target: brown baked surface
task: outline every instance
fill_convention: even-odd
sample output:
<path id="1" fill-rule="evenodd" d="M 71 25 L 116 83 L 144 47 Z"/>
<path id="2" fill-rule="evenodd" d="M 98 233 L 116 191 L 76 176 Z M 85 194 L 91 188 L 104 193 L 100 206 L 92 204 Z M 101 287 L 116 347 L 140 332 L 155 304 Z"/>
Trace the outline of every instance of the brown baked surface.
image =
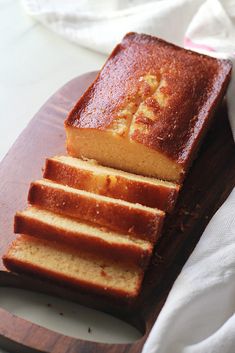
<path id="1" fill-rule="evenodd" d="M 232 65 L 228 60 L 220 60 L 181 48 L 157 38 L 145 34 L 129 33 L 114 50 L 96 79 L 77 103 L 70 113 L 65 123 L 68 138 L 67 142 L 68 152 L 72 155 L 96 159 L 106 165 L 146 175 L 155 176 L 169 180 L 182 181 L 206 130 L 216 107 L 221 100 L 228 84 Z M 123 151 L 119 162 L 118 158 L 118 152 L 106 156 L 102 142 L 105 135 L 99 140 L 94 137 L 94 142 L 98 151 L 92 149 L 92 140 L 87 147 L 85 139 L 89 138 L 89 134 L 94 131 L 107 132 L 112 139 L 110 143 L 120 147 L 124 139 L 130 141 L 130 149 L 134 143 L 133 154 L 128 162 L 128 145 L 126 157 Z M 138 164 L 138 148 L 139 143 L 150 151 L 157 152 L 156 156 L 163 167 L 156 166 L 150 167 L 154 156 L 147 161 L 147 165 L 143 165 L 144 161 Z M 80 135 L 76 135 L 76 130 L 80 130 Z M 131 158 L 137 159 L 131 164 Z M 147 152 L 143 149 L 143 156 Z"/>
<path id="2" fill-rule="evenodd" d="M 68 156 L 55 156 L 55 157 L 47 159 L 43 176 L 45 178 L 64 185 L 98 194 L 123 200 L 134 203 L 138 203 L 146 206 L 160 209 L 167 212 L 171 212 L 173 210 L 179 191 L 179 185 L 157 179 L 145 177 L 102 166 L 96 163 L 92 163 Z"/>
<path id="3" fill-rule="evenodd" d="M 127 259 L 131 262 L 138 264 L 144 269 L 147 265 L 152 254 L 152 245 L 150 242 L 130 236 L 111 231 L 111 230 L 83 222 L 48 211 L 30 206 L 26 210 L 16 213 L 14 221 L 14 232 L 16 233 L 29 235 L 48 240 L 53 240 L 59 243 L 70 245 L 81 250 L 89 251 L 94 253 L 98 253 L 102 256 L 115 258 L 125 262 Z"/>
<path id="4" fill-rule="evenodd" d="M 79 190 L 51 182 L 45 179 L 31 183 L 28 196 L 28 200 L 30 204 L 56 213 L 101 225 L 125 234 L 134 235 L 141 238 L 154 242 L 160 235 L 165 213 L 159 210 L 136 204 L 132 204 L 127 202 L 89 193 L 82 190 Z"/>

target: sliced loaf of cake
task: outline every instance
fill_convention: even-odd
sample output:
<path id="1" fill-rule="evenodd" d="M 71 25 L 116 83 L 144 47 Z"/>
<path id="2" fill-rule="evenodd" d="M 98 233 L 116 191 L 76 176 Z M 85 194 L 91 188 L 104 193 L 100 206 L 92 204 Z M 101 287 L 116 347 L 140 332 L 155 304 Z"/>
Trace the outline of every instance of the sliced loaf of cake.
<path id="1" fill-rule="evenodd" d="M 136 203 L 151 207 L 158 208 L 164 211 L 170 212 L 174 207 L 179 190 L 179 185 L 157 179 L 142 176 L 113 169 L 114 168 L 105 167 L 91 161 L 86 161 L 68 156 L 54 156 L 56 157 L 46 159 L 46 164 L 44 172 L 44 178 L 49 179 L 55 182 L 75 188 L 84 190 L 98 194 L 124 200 L 129 202 Z"/>
<path id="2" fill-rule="evenodd" d="M 34 207 L 30 207 L 21 212 L 17 212 L 15 217 L 14 228 L 15 233 L 24 234 L 39 237 L 43 239 L 53 240 L 75 246 L 80 249 L 92 251 L 101 255 L 119 258 L 120 260 L 124 260 L 128 259 L 138 264 L 144 268 L 147 264 L 151 255 L 152 249 L 152 244 L 149 242 L 129 235 L 116 233 L 110 230 L 99 227 L 89 223 L 85 223 L 71 218 L 66 217 L 41 209 Z"/>
<path id="3" fill-rule="evenodd" d="M 76 218 L 104 226 L 122 233 L 131 234 L 150 241 L 154 243 L 160 234 L 161 229 L 165 213 L 160 210 L 151 208 L 138 204 L 133 204 L 126 201 L 111 198 L 101 195 L 94 194 L 86 191 L 76 189 L 52 182 L 46 179 L 43 179 L 32 183 L 29 191 L 28 200 L 31 205 L 37 206 L 47 210 L 67 216 Z"/>
<path id="4" fill-rule="evenodd" d="M 68 246 L 58 244 L 58 243 L 24 235 L 17 238 L 12 244 L 6 255 L 3 258 L 4 264 L 9 270 L 20 273 L 30 273 L 45 278 L 51 279 L 59 283 L 59 285 L 68 285 L 73 287 L 82 288 L 90 292 L 99 293 L 120 298 L 133 298 L 138 295 L 143 277 L 143 270 L 138 266 L 134 264 L 107 258 L 99 254 L 81 250 Z"/>

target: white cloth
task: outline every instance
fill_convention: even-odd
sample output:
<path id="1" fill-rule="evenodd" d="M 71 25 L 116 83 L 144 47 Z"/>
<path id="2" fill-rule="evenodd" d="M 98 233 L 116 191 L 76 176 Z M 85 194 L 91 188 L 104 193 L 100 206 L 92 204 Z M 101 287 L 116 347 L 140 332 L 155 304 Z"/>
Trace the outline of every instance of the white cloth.
<path id="1" fill-rule="evenodd" d="M 119 41 L 126 32 L 133 31 L 143 32 L 159 36 L 180 45 L 218 57 L 231 58 L 234 62 L 235 52 L 235 0 L 160 0 L 156 1 L 126 0 L 79 1 L 69 0 L 24 0 L 24 5 L 28 13 L 56 32 L 73 41 L 90 48 L 106 53 L 110 52 L 114 45 Z M 235 189 L 224 204 L 213 217 L 201 238 L 196 248 L 179 275 L 157 320 L 143 349 L 143 353 L 235 353 L 235 347 L 235 199 Z M 235 90 L 235 80 L 234 75 L 227 96 L 231 126 L 235 137 L 235 101 L 233 97 Z"/>

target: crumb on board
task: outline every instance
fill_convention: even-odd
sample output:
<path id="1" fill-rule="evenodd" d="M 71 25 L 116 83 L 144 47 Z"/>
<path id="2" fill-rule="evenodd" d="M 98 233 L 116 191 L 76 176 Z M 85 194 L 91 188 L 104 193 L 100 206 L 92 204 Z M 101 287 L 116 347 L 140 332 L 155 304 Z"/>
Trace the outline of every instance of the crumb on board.
<path id="1" fill-rule="evenodd" d="M 152 257 L 151 262 L 153 265 L 164 264 L 165 260 L 164 257 L 160 256 L 157 252 L 155 252 Z"/>

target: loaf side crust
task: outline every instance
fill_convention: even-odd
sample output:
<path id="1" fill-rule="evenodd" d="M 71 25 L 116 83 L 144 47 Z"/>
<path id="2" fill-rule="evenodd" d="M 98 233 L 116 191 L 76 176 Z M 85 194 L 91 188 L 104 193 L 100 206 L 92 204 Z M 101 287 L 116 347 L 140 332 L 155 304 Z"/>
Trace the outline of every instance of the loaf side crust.
<path id="1" fill-rule="evenodd" d="M 118 200 L 102 196 L 94 195 L 84 191 L 75 189 L 51 182 L 44 179 L 31 184 L 28 196 L 28 200 L 30 204 L 59 214 L 83 220 L 109 228 L 124 234 L 134 235 L 155 243 L 160 234 L 165 213 L 159 210 L 150 208 L 140 205 L 128 203 L 126 201 Z"/>
<path id="2" fill-rule="evenodd" d="M 106 196 L 124 200 L 133 203 L 138 203 L 150 207 L 156 208 L 168 212 L 172 211 L 176 202 L 179 190 L 179 185 L 150 178 L 143 177 L 123 172 L 110 168 L 104 167 L 100 165 L 80 160 L 76 158 L 60 156 L 62 157 L 47 158 L 43 177 L 52 181 L 75 188 L 84 190 Z"/>
<path id="3" fill-rule="evenodd" d="M 30 214 L 28 210 L 16 213 L 14 221 L 14 233 L 23 234 L 37 237 L 41 239 L 52 240 L 58 243 L 70 245 L 81 250 L 97 253 L 101 256 L 114 258 L 126 262 L 133 262 L 144 268 L 147 266 L 152 252 L 152 244 L 148 242 L 135 241 L 135 238 L 127 237 L 129 236 L 115 233 L 110 234 L 108 231 L 93 227 L 92 231 L 90 230 L 91 226 L 87 226 L 87 230 L 81 229 L 81 223 L 75 220 L 57 215 L 53 215 L 56 217 L 56 223 L 51 221 L 51 217 L 50 212 L 42 211 L 32 208 Z"/>

